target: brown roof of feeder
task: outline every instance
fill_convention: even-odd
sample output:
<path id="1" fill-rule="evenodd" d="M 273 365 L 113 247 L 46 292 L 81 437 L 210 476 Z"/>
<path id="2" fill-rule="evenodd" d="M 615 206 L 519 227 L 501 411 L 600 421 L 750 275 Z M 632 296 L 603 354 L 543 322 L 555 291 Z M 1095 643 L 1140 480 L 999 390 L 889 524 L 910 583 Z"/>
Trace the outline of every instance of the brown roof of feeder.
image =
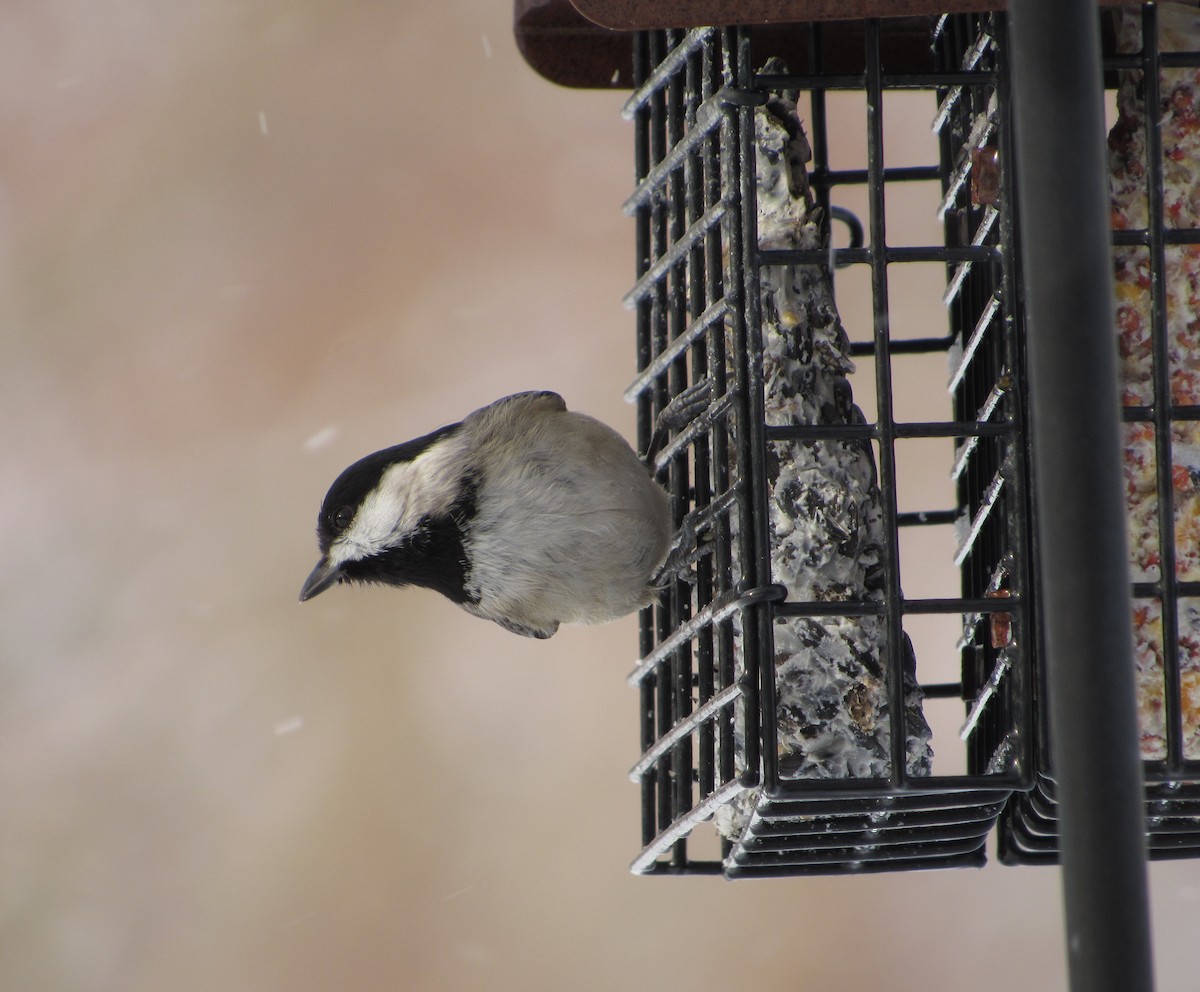
<path id="1" fill-rule="evenodd" d="M 884 17 L 901 17 L 1002 9 L 1007 5 L 1004 0 L 846 0 L 571 0 L 572 5 L 586 18 L 608 28 L 622 30 L 709 25 L 793 23 L 820 20 L 839 20 Z M 1102 5 L 1116 5 L 1123 0 L 1097 0 Z"/>
<path id="2" fill-rule="evenodd" d="M 842 53 L 848 67 L 861 60 L 861 19 L 873 17 L 895 18 L 884 39 L 886 60 L 894 71 L 920 71 L 931 67 L 928 40 L 932 19 L 943 13 L 1003 9 L 1003 0 L 794 0 L 514 0 L 514 36 L 526 61 L 543 76 L 562 85 L 589 88 L 630 88 L 632 56 L 630 31 L 650 28 L 732 24 L 750 24 L 769 31 L 775 43 L 783 32 L 792 36 L 797 44 L 782 46 L 795 54 L 788 62 L 798 71 L 804 71 L 806 22 L 825 21 L 826 70 L 835 72 Z M 1117 5 L 1122 0 L 1096 0 L 1102 6 Z"/>

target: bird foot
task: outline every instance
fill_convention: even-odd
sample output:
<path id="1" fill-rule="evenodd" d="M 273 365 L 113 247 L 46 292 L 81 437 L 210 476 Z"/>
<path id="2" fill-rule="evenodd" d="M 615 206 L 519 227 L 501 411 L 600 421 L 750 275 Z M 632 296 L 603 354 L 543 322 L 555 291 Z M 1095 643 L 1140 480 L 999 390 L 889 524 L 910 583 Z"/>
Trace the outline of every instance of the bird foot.
<path id="1" fill-rule="evenodd" d="M 649 443 L 643 460 L 652 471 L 656 470 L 655 459 L 669 439 L 671 432 L 688 426 L 702 414 L 712 400 L 713 386 L 711 380 L 705 379 L 686 388 L 670 400 L 657 416 Z"/>
<path id="2" fill-rule="evenodd" d="M 713 550 L 707 529 L 702 533 L 698 525 L 706 515 L 706 508 L 691 511 L 682 520 L 665 559 L 651 579 L 650 585 L 655 588 L 665 587 L 669 582 L 678 579 L 694 586 L 696 579 L 693 567 L 698 560 Z"/>

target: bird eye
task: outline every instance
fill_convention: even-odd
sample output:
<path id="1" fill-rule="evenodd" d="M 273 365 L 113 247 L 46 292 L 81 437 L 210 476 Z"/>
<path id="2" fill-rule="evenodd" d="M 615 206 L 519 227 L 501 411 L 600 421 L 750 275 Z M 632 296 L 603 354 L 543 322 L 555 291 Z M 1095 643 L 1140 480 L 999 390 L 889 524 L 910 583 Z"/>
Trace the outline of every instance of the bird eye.
<path id="1" fill-rule="evenodd" d="M 353 520 L 354 514 L 353 508 L 349 506 L 342 506 L 333 513 L 331 519 L 334 527 L 339 531 L 345 530 Z"/>

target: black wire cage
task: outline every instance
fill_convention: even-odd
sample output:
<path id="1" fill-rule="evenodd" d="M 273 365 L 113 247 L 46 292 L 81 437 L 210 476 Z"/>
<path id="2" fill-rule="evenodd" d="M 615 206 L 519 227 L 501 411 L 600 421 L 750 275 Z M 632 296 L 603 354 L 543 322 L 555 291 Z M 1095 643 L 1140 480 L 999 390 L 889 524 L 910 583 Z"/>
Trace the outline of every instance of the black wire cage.
<path id="1" fill-rule="evenodd" d="M 638 185 L 627 206 L 636 216 L 639 278 L 627 301 L 637 308 L 640 374 L 627 395 L 638 397 L 643 441 L 672 397 L 708 378 L 714 397 L 707 412 L 660 456 L 679 510 L 702 517 L 712 552 L 642 620 L 642 662 L 630 678 L 641 694 L 643 756 L 634 769 L 643 791 L 643 847 L 635 871 L 722 871 L 726 876 L 874 871 L 983 863 L 987 838 L 1009 796 L 1033 785 L 1033 638 L 1029 522 L 1019 311 L 1004 304 L 1018 292 L 1008 172 L 1000 167 L 1008 143 L 1002 23 L 970 18 L 862 22 L 857 31 L 758 32 L 736 28 L 646 33 L 635 41 L 635 91 L 625 109 L 634 122 Z M 859 367 L 847 384 L 873 372 L 875 408 L 868 418 L 833 409 L 778 424 L 764 378 L 764 287 L 773 268 L 789 278 L 854 266 L 865 269 L 872 321 L 846 348 Z M 871 452 L 879 492 L 878 570 L 855 587 L 809 600 L 787 597 L 770 544 L 779 537 L 775 463 L 799 457 L 811 461 L 802 499 L 825 521 L 844 516 L 812 501 L 821 484 L 821 455 L 850 446 Z M 789 250 L 762 246 L 758 232 L 756 116 L 780 94 L 801 94 L 811 152 L 807 172 L 825 244 Z M 884 151 L 884 100 L 899 91 L 927 91 L 939 138 L 940 158 L 923 166 L 890 166 Z M 890 299 L 897 285 L 932 266 L 947 274 L 943 289 L 950 327 L 913 335 L 896 334 Z M 895 381 L 912 356 L 952 363 L 943 420 L 903 420 L 895 406 Z M 963 743 L 936 741 L 934 761 L 911 760 L 912 677 L 924 680 L 922 709 L 945 697 L 970 700 Z M 945 234 L 934 244 L 887 233 L 887 203 L 919 186 L 937 193 Z M 898 496 L 906 458 L 927 457 L 930 439 L 939 442 L 953 489 L 942 506 L 904 505 Z M 828 100 L 846 91 L 862 94 L 865 161 L 845 164 L 830 161 Z M 908 631 L 926 617 L 949 619 L 962 674 L 931 683 Z M 938 596 L 906 596 L 904 569 L 932 548 L 952 549 L 962 582 Z M 817 762 L 795 775 L 791 755 L 846 743 L 887 750 L 886 760 L 841 773 Z M 733 801 L 743 806 L 739 825 L 725 830 L 719 859 L 694 858 L 686 840 L 695 824 Z M 851 708 L 872 685 L 874 720 L 830 741 L 824 707 Z M 781 686 L 798 642 L 804 668 L 827 648 L 834 654 L 822 685 Z M 868 621 L 876 634 L 860 672 L 837 657 L 847 630 L 855 641 Z M 886 67 L 884 52 L 910 53 L 916 35 L 926 51 L 899 72 Z M 834 218 L 848 221 L 850 245 L 830 250 Z M 866 207 L 863 219 L 837 203 L 855 195 Z"/>
<path id="2" fill-rule="evenodd" d="M 682 28 L 633 34 L 633 91 L 624 109 L 634 128 L 636 186 L 625 207 L 635 221 L 637 278 L 625 301 L 637 312 L 637 376 L 626 395 L 638 404 L 640 442 L 647 445 L 663 412 L 701 391 L 706 405 L 656 456 L 683 533 L 696 536 L 692 564 L 641 617 L 640 662 L 628 678 L 640 696 L 641 754 L 631 773 L 642 795 L 642 849 L 632 866 L 639 874 L 717 873 L 729 876 L 860 872 L 981 865 L 994 826 L 1002 863 L 1044 863 L 1058 859 L 1057 786 L 1049 758 L 1043 625 L 1030 440 L 1038 429 L 1027 402 L 1024 297 L 1017 213 L 1008 30 L 999 12 L 788 25 Z M 1153 539 L 1154 567 L 1131 571 L 1136 614 L 1148 620 L 1142 685 L 1146 831 L 1152 858 L 1200 854 L 1200 752 L 1188 747 L 1197 706 L 1187 701 L 1200 661 L 1190 624 L 1200 587 L 1181 563 L 1184 513 L 1198 481 L 1178 452 L 1192 444 L 1199 408 L 1179 385 L 1179 350 L 1170 330 L 1167 276 L 1174 254 L 1200 243 L 1200 233 L 1164 208 L 1163 148 L 1155 114 L 1144 114 L 1143 210 L 1113 233 L 1117 262 L 1135 272 L 1145 333 L 1134 335 L 1151 371 L 1144 392 L 1125 398 L 1126 456 L 1138 445 L 1152 488 Z M 1146 5 L 1135 46 L 1106 37 L 1106 82 L 1157 108 L 1164 71 L 1200 65 L 1198 53 L 1160 51 L 1155 7 Z M 777 201 L 771 147 L 803 173 L 811 237 L 782 245 L 767 234 Z M 936 147 L 927 163 L 894 162 L 887 108 L 925 98 Z M 910 286 L 933 287 L 947 316 L 938 328 L 908 319 L 901 304 Z M 912 417 L 897 396 L 914 379 L 945 398 L 936 417 Z M 895 222 L 895 205 L 927 201 L 938 226 L 915 235 Z M 807 578 L 840 556 L 868 563 L 849 580 L 814 584 Z M 870 302 L 863 326 L 843 327 L 837 304 L 853 295 Z M 833 152 L 831 134 L 860 128 L 859 157 Z M 944 487 L 913 486 L 933 452 Z M 924 565 L 944 561 L 949 583 L 926 589 Z M 826 398 L 809 408 L 795 400 L 797 378 Z M 827 529 L 825 538 L 797 540 L 803 519 Z M 801 296 L 809 301 L 799 317 L 782 313 Z M 718 825 L 714 840 L 695 829 L 707 819 Z"/>
<path id="3" fill-rule="evenodd" d="M 1125 8 L 1123 37 L 1108 38 L 1104 62 L 1107 87 L 1117 90 L 1120 114 L 1109 135 L 1112 197 L 1117 339 L 1122 356 L 1121 380 L 1126 492 L 1131 547 L 1130 566 L 1145 794 L 1145 834 L 1149 857 L 1156 860 L 1200 856 L 1200 749 L 1196 741 L 1200 644 L 1197 638 L 1199 575 L 1193 560 L 1200 548 L 1192 527 L 1197 469 L 1195 455 L 1186 453 L 1197 437 L 1200 398 L 1190 386 L 1200 347 L 1196 324 L 1187 318 L 1179 294 L 1189 295 L 1200 239 L 1196 217 L 1170 199 L 1195 184 L 1166 174 L 1182 159 L 1195 157 L 1184 136 L 1195 130 L 1196 108 L 1190 104 L 1200 62 L 1200 38 L 1193 23 L 1172 38 L 1171 14 L 1183 11 L 1147 4 Z M 1010 798 L 1000 822 L 999 857 L 1006 863 L 1055 863 L 1058 859 L 1058 786 L 1049 759 L 1049 732 L 1044 705 L 1034 726 L 1037 764 L 1033 787 Z"/>

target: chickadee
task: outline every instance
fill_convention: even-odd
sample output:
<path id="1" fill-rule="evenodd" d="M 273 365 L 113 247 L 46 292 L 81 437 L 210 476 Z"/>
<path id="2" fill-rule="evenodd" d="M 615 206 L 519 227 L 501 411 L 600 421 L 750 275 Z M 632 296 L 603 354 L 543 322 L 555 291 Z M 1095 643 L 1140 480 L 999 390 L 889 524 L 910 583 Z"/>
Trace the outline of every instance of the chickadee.
<path id="1" fill-rule="evenodd" d="M 668 497 L 624 439 L 598 420 L 567 410 L 563 398 L 552 392 L 523 392 L 501 399 L 423 437 L 368 455 L 342 472 L 325 495 L 316 526 L 321 559 L 303 584 L 299 600 L 306 601 L 338 582 L 379 582 L 397 586 L 416 585 L 436 590 L 471 613 L 527 637 L 549 638 L 562 622 L 599 623 L 620 617 L 648 604 L 652 597 L 651 581 L 666 557 L 673 533 Z"/>

